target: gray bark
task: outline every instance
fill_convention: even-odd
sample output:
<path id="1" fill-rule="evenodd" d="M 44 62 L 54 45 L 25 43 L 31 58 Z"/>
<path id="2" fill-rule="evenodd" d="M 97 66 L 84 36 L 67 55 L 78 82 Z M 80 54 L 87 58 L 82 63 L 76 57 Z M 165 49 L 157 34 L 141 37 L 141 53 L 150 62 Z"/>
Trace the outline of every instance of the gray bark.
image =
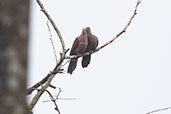
<path id="1" fill-rule="evenodd" d="M 26 85 L 27 57 L 27 48 L 28 34 L 29 4 L 29 0 L 0 0 L 0 114 L 28 114 L 28 110 L 26 100 L 25 89 L 26 91 Z"/>

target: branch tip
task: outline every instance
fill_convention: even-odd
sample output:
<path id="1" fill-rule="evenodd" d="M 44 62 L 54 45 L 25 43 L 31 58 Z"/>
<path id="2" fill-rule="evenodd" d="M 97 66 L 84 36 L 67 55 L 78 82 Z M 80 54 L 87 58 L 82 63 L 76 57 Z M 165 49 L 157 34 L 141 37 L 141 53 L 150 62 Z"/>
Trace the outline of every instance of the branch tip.
<path id="1" fill-rule="evenodd" d="M 110 44 L 115 40 L 121 35 L 126 32 L 126 31 L 128 27 L 131 23 L 137 13 L 137 9 L 139 5 L 141 2 L 141 0 L 137 0 L 137 1 L 134 11 L 133 15 L 131 16 L 128 22 L 123 29 L 124 30 L 121 30 L 115 37 L 114 36 L 112 40 L 111 38 L 111 40 L 106 42 L 106 43 L 101 46 L 97 48 L 95 49 L 97 50 L 90 51 L 83 54 L 74 55 L 66 57 L 64 58 L 67 59 L 71 59 L 80 57 L 92 54 L 100 50 Z"/>

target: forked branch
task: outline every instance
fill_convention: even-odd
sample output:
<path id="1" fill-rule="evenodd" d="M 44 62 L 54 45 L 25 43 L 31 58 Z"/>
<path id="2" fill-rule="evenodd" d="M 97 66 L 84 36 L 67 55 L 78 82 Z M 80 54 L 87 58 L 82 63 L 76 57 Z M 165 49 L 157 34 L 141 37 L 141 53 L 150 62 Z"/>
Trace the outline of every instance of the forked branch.
<path id="1" fill-rule="evenodd" d="M 141 2 L 141 0 L 137 0 L 137 3 L 133 14 L 128 22 L 121 32 L 120 32 L 111 40 L 107 42 L 101 46 L 97 48 L 97 49 L 83 54 L 71 56 L 66 57 L 66 53 L 70 50 L 66 49 L 65 48 L 65 43 L 63 39 L 59 30 L 54 22 L 48 13 L 43 6 L 43 4 L 39 1 L 41 0 L 37 0 L 37 2 L 39 5 L 41 9 L 41 10 L 46 16 L 52 25 L 56 32 L 60 40 L 60 42 L 62 46 L 62 53 L 60 53 L 60 57 L 59 60 L 58 60 L 56 65 L 52 71 L 49 71 L 51 72 L 40 81 L 31 87 L 32 88 L 27 89 L 27 94 L 30 94 L 39 87 L 41 86 L 43 89 L 37 92 L 37 93 L 33 98 L 30 104 L 29 103 L 29 108 L 31 112 L 32 110 L 41 96 L 45 91 L 48 93 L 47 88 L 50 87 L 51 87 L 51 82 L 54 77 L 57 73 L 62 73 L 63 71 L 63 69 L 61 69 L 63 61 L 65 60 L 63 59 L 68 59 L 75 58 L 91 54 L 96 52 L 100 50 L 110 44 L 122 34 L 126 31 L 128 27 L 131 23 L 133 19 L 137 13 L 137 9 L 139 5 Z"/>

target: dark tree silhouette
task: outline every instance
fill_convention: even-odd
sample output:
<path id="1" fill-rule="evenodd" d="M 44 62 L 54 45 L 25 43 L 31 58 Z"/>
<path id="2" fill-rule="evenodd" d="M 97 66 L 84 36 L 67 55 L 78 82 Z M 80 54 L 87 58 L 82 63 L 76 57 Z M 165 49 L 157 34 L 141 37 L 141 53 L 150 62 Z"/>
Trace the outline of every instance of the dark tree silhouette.
<path id="1" fill-rule="evenodd" d="M 28 110 L 26 102 L 26 97 L 25 92 L 26 86 L 27 56 L 27 52 L 28 30 L 28 26 L 29 4 L 29 0 L 0 0 L 0 53 L 0 106 L 0 114 L 28 114 Z"/>

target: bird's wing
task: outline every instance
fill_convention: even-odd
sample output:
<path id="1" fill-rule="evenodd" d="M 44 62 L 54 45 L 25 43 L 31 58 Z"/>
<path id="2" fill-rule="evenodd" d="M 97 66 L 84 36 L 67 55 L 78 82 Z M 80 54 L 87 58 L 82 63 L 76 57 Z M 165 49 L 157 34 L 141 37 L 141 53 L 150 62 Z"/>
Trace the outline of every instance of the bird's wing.
<path id="1" fill-rule="evenodd" d="M 96 47 L 97 47 L 99 42 L 97 36 L 95 36 L 96 42 Z"/>
<path id="2" fill-rule="evenodd" d="M 75 55 L 76 53 L 76 48 L 77 48 L 79 43 L 78 38 L 76 38 L 72 46 L 70 53 L 70 55 Z"/>

